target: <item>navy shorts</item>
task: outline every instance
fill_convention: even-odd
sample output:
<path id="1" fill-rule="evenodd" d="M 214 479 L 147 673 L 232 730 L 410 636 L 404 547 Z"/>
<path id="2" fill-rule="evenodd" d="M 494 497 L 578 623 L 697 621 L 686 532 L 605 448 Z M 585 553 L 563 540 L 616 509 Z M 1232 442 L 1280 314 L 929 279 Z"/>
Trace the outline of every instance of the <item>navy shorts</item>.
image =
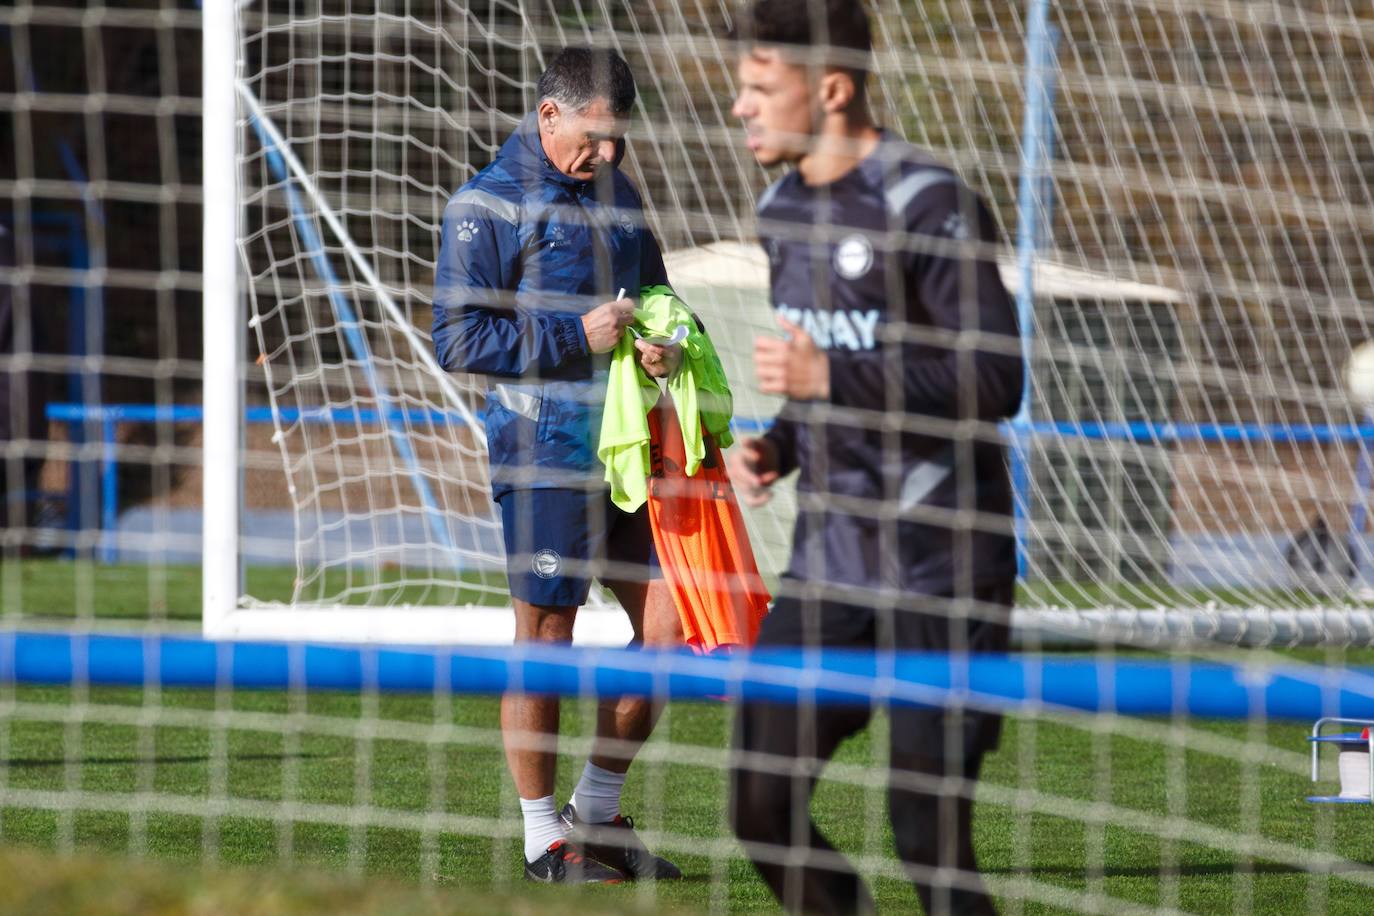
<path id="1" fill-rule="evenodd" d="M 591 581 L 644 581 L 661 577 L 646 506 L 628 514 L 614 505 L 607 490 L 592 492 L 564 489 L 529 489 L 508 491 L 498 499 L 502 518 L 510 595 L 539 606 L 581 606 L 588 598 Z"/>

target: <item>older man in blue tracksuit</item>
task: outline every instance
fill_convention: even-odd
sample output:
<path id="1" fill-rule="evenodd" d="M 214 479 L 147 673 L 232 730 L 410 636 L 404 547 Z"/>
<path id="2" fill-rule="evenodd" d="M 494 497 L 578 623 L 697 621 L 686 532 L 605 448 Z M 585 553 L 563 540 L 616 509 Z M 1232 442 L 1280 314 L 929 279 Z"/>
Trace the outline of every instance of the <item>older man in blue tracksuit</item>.
<path id="1" fill-rule="evenodd" d="M 494 496 L 501 510 L 517 641 L 567 642 L 594 576 L 610 588 L 629 615 L 637 640 L 649 644 L 681 644 L 677 615 L 657 567 L 646 511 L 626 514 L 611 504 L 596 451 L 610 353 L 632 320 L 633 297 L 642 286 L 667 283 L 661 252 L 644 222 L 639 195 L 618 168 L 636 88 L 627 64 L 613 52 L 568 47 L 553 58 L 538 83 L 539 103 L 502 147 L 496 159 L 456 192 L 444 212 L 434 308 L 434 346 L 444 369 L 489 375 L 486 423 Z M 659 709 L 642 697 L 603 701 L 598 713 L 597 744 L 569 803 L 560 812 L 553 797 L 559 710 L 558 697 L 507 694 L 500 709 L 507 758 L 522 804 L 527 879 L 571 883 L 682 877 L 677 867 L 647 851 L 619 810 L 620 794 L 633 751 L 649 735 Z M 640 364 L 652 377 L 666 376 L 682 359 L 679 350 L 638 342 Z"/>

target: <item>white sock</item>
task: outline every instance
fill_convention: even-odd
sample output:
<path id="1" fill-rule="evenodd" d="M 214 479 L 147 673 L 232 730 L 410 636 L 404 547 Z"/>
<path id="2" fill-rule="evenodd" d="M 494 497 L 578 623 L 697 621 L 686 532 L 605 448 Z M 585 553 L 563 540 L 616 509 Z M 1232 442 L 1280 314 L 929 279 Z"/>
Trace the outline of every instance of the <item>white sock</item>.
<path id="1" fill-rule="evenodd" d="M 527 862 L 532 862 L 544 854 L 552 843 L 566 836 L 565 830 L 556 810 L 554 796 L 550 795 L 542 798 L 534 799 L 520 799 L 524 825 L 524 834 L 525 858 Z"/>
<path id="2" fill-rule="evenodd" d="M 573 794 L 572 802 L 579 818 L 583 823 L 596 824 L 610 823 L 620 814 L 620 798 L 627 774 L 611 772 L 588 761 Z"/>

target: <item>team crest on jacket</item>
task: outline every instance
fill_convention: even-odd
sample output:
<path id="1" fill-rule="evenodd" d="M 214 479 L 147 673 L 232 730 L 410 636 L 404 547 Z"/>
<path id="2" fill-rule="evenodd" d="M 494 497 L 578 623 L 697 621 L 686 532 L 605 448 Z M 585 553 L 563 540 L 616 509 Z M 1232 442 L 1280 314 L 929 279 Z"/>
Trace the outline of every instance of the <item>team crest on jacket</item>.
<path id="1" fill-rule="evenodd" d="M 861 277 L 869 271 L 873 262 L 873 248 L 868 239 L 861 235 L 850 235 L 840 241 L 834 252 L 833 261 L 836 272 L 843 278 L 853 280 Z"/>
<path id="2" fill-rule="evenodd" d="M 636 230 L 636 226 L 633 216 L 628 211 L 621 209 L 618 214 L 619 227 L 624 234 L 628 236 L 633 236 Z"/>
<path id="3" fill-rule="evenodd" d="M 480 227 L 470 220 L 465 219 L 460 223 L 457 235 L 458 241 L 467 242 L 471 242 L 474 236 L 480 231 Z"/>

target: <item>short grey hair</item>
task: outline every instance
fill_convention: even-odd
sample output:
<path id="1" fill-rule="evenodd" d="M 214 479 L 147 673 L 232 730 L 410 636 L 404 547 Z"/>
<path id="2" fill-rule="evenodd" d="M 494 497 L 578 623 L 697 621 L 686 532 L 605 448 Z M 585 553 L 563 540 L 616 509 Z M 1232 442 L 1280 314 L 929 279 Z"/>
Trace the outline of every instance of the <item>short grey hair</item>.
<path id="1" fill-rule="evenodd" d="M 636 88 L 632 72 L 624 59 L 609 49 L 576 46 L 563 49 L 554 56 L 538 80 L 537 87 L 540 101 L 550 99 L 574 112 L 584 111 L 597 97 L 606 99 L 611 113 L 617 117 L 628 116 L 636 97 Z"/>

